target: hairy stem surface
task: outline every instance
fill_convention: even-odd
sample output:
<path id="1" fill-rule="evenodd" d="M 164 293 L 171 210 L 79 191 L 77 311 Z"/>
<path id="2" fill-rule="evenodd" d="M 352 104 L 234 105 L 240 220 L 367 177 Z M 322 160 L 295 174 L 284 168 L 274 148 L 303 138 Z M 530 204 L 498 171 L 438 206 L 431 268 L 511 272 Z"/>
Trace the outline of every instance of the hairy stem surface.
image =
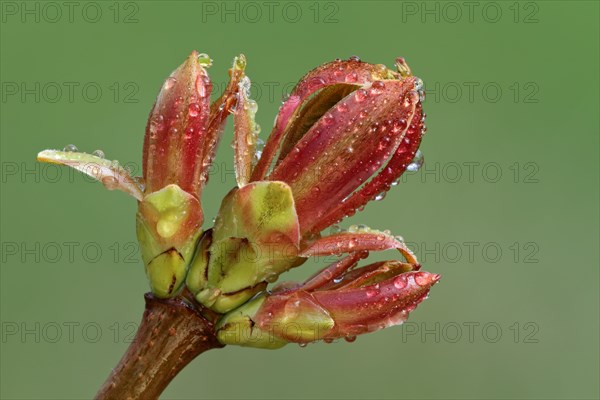
<path id="1" fill-rule="evenodd" d="M 210 349 L 224 347 L 216 339 L 213 324 L 201 315 L 195 307 L 183 297 L 167 299 L 158 299 L 148 292 L 145 296 L 145 311 L 133 342 L 96 395 L 96 399 L 157 399 L 173 378 L 190 362 L 199 355 Z"/>

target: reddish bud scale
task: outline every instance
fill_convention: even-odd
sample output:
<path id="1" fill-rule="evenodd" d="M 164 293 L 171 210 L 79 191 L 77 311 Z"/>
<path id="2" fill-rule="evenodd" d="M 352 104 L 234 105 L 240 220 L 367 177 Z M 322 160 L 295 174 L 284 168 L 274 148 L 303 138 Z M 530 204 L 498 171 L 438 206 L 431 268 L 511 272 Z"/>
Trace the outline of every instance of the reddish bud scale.
<path id="1" fill-rule="evenodd" d="M 291 186 L 295 196 L 302 234 L 311 230 L 323 215 L 343 200 L 375 173 L 400 145 L 406 128 L 403 121 L 411 121 L 418 102 L 418 95 L 414 88 L 414 78 L 410 77 L 401 81 L 397 80 L 385 81 L 385 86 L 378 85 L 377 94 L 373 94 L 372 89 L 360 89 L 346 97 L 313 125 L 296 146 L 271 174 L 270 179 L 284 181 Z M 362 113 L 366 114 L 361 122 L 357 122 L 355 117 Z"/>
<path id="2" fill-rule="evenodd" d="M 337 280 L 333 280 L 322 286 L 320 290 L 332 290 L 356 288 L 378 283 L 393 276 L 397 276 L 403 273 L 418 270 L 418 266 L 413 264 L 405 263 L 394 260 L 388 261 L 377 262 L 363 267 L 354 269 L 346 273 Z"/>
<path id="3" fill-rule="evenodd" d="M 431 286 L 439 280 L 439 275 L 425 272 L 406 272 L 381 281 L 373 285 L 327 289 L 307 290 L 303 287 L 297 289 L 269 295 L 253 318 L 262 331 L 272 332 L 277 336 L 288 341 L 301 343 L 314 340 L 339 338 L 363 334 L 401 323 L 407 319 L 409 314 L 427 295 Z M 328 326 L 320 322 L 332 319 L 334 324 L 324 330 L 317 328 L 308 340 L 305 333 L 302 338 L 295 337 L 295 330 L 288 325 L 293 324 L 305 332 L 312 326 Z"/>
<path id="4" fill-rule="evenodd" d="M 369 83 L 374 80 L 387 78 L 391 72 L 387 68 L 372 64 L 350 60 L 343 61 L 337 60 L 318 67 L 311 71 L 301 79 L 281 108 L 272 131 L 266 144 L 261 157 L 253 171 L 251 181 L 264 180 L 286 134 L 286 130 L 293 120 L 300 108 L 309 97 L 319 90 L 331 85 L 342 84 L 361 85 Z"/>
<path id="5" fill-rule="evenodd" d="M 252 169 L 252 161 L 254 157 L 257 133 L 254 121 L 254 114 L 256 111 L 251 110 L 250 100 L 246 89 L 243 89 L 238 92 L 238 97 L 236 106 L 233 117 L 234 117 L 235 135 L 233 142 L 234 154 L 234 163 L 236 174 L 236 178 L 239 188 L 248 183 Z"/>
<path id="6" fill-rule="evenodd" d="M 405 249 L 405 244 L 397 240 L 392 236 L 381 232 L 377 233 L 358 233 L 345 232 L 343 233 L 327 236 L 319 239 L 309 245 L 301 251 L 300 256 L 304 257 L 329 255 L 365 251 L 379 251 L 389 249 Z"/>
<path id="7" fill-rule="evenodd" d="M 425 272 L 408 272 L 375 285 L 353 289 L 342 289 L 330 291 L 326 290 L 313 293 L 315 300 L 327 310 L 335 322 L 335 328 L 324 337 L 333 338 L 367 333 L 402 323 L 408 318 L 408 313 L 412 311 L 427 295 L 431 286 L 439 280 L 439 275 Z"/>
<path id="8" fill-rule="evenodd" d="M 201 162 L 209 114 L 210 94 L 212 85 L 206 71 L 198 62 L 198 53 L 194 51 L 180 67 L 175 70 L 163 85 L 150 115 L 146 129 L 143 154 L 143 171 L 147 193 L 151 193 L 173 183 L 178 185 L 185 191 L 199 198 L 200 183 L 194 173 L 194 166 Z"/>
<path id="9" fill-rule="evenodd" d="M 210 120 L 208 124 L 206 137 L 204 147 L 204 157 L 201 165 L 199 165 L 195 175 L 199 176 L 201 185 L 206 185 L 210 168 L 215 156 L 216 150 L 225 127 L 227 117 L 233 112 L 237 105 L 239 84 L 244 75 L 244 68 L 240 66 L 240 62 L 245 67 L 245 58 L 242 54 L 238 58 L 234 59 L 234 66 L 229 70 L 230 80 L 227 87 L 223 93 L 210 107 Z"/>
<path id="10" fill-rule="evenodd" d="M 347 270 L 355 266 L 362 257 L 362 254 L 358 253 L 352 253 L 352 254 L 333 264 L 308 279 L 302 286 L 302 290 L 309 291 L 314 290 L 326 285 L 335 278 L 342 275 Z"/>
<path id="11" fill-rule="evenodd" d="M 424 125 L 422 107 L 421 103 L 419 102 L 401 143 L 392 157 L 382 171 L 342 203 L 339 204 L 320 219 L 312 228 L 309 232 L 318 232 L 335 223 L 341 220 L 347 215 L 364 206 L 376 196 L 381 193 L 390 189 L 392 183 L 404 173 L 407 167 L 413 159 L 420 145 L 423 133 Z"/>

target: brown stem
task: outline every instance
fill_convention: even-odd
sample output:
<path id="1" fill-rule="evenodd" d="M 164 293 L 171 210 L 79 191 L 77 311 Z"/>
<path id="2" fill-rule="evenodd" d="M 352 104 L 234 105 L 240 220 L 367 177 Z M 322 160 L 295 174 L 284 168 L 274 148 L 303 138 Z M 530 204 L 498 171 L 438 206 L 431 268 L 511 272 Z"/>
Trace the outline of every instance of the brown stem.
<path id="1" fill-rule="evenodd" d="M 96 399 L 157 399 L 170 382 L 189 362 L 202 353 L 210 349 L 224 347 L 216 339 L 213 324 L 201 315 L 199 311 L 183 297 L 168 299 L 158 299 L 148 292 L 145 296 L 145 311 L 133 342 L 96 395 Z"/>

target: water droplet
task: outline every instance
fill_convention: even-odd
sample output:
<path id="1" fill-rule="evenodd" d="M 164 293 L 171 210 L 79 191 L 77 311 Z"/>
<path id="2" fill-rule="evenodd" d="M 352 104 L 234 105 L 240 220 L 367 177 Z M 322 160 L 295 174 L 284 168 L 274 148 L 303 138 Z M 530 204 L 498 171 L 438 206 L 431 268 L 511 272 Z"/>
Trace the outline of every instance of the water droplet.
<path id="1" fill-rule="evenodd" d="M 430 282 L 430 281 L 425 273 L 421 272 L 419 272 L 414 275 L 414 280 L 417 285 L 422 286 L 428 286 Z"/>
<path id="2" fill-rule="evenodd" d="M 407 281 L 405 276 L 399 275 L 401 276 L 396 277 L 393 282 L 394 283 L 394 287 L 399 290 L 404 289 L 407 285 Z"/>
<path id="3" fill-rule="evenodd" d="M 325 81 L 324 79 L 320 77 L 318 77 L 311 79 L 308 83 L 308 90 L 311 92 L 316 90 L 325 85 Z"/>
<path id="4" fill-rule="evenodd" d="M 376 201 L 380 201 L 384 199 L 386 195 L 386 192 L 382 192 L 378 194 L 374 197 L 375 202 Z"/>
<path id="5" fill-rule="evenodd" d="M 401 181 L 401 177 L 399 177 L 395 179 L 391 184 L 393 186 L 397 186 Z"/>
<path id="6" fill-rule="evenodd" d="M 338 225 L 332 225 L 329 230 L 330 234 L 332 235 L 337 234 L 343 231 L 342 230 Z"/>
<path id="7" fill-rule="evenodd" d="M 304 348 L 307 346 L 307 343 L 299 343 L 299 345 L 298 343 L 299 347 Z"/>
<path id="8" fill-rule="evenodd" d="M 134 177 L 134 179 L 141 191 L 144 192 L 145 190 L 145 186 L 146 186 L 144 178 L 140 176 L 136 176 L 138 177 Z"/>
<path id="9" fill-rule="evenodd" d="M 204 98 L 208 97 L 209 96 L 212 89 L 212 83 L 209 77 L 205 75 L 201 75 L 197 77 L 196 82 L 196 90 L 197 92 L 199 97 Z"/>
<path id="10" fill-rule="evenodd" d="M 335 120 L 335 118 L 331 115 L 329 114 L 323 117 L 323 124 L 326 126 L 330 126 L 334 124 Z"/>
<path id="11" fill-rule="evenodd" d="M 349 61 L 356 62 L 360 62 L 360 57 L 356 55 L 352 55 L 354 56 L 349 57 Z"/>
<path id="12" fill-rule="evenodd" d="M 358 78 L 358 76 L 356 72 L 352 72 L 345 77 L 345 82 L 348 83 L 352 83 L 357 82 Z"/>
<path id="13" fill-rule="evenodd" d="M 247 63 L 245 57 L 241 56 L 242 57 L 235 57 L 234 60 L 235 67 L 239 69 L 245 69 Z"/>
<path id="14" fill-rule="evenodd" d="M 265 143 L 262 139 L 258 138 L 256 141 L 255 148 L 254 160 L 257 161 L 261 158 Z"/>
<path id="15" fill-rule="evenodd" d="M 208 68 L 212 66 L 213 62 L 213 61 L 208 54 L 204 53 L 202 53 L 198 55 L 197 59 L 199 64 L 203 67 Z"/>
<path id="16" fill-rule="evenodd" d="M 98 149 L 98 150 L 93 151 L 92 154 L 93 155 L 100 158 L 105 158 L 105 153 L 101 150 Z"/>
<path id="17" fill-rule="evenodd" d="M 385 87 L 385 85 L 383 81 L 376 81 L 372 83 L 370 93 L 373 94 L 378 94 L 382 93 Z"/>
<path id="18" fill-rule="evenodd" d="M 251 99 L 248 99 L 246 106 L 248 111 L 253 115 L 256 114 L 257 110 L 258 110 L 258 106 L 257 102 Z"/>
<path id="19" fill-rule="evenodd" d="M 177 83 L 177 79 L 173 77 L 168 77 L 165 81 L 163 85 L 163 89 L 165 90 L 169 90 L 170 89 Z"/>
<path id="20" fill-rule="evenodd" d="M 424 85 L 422 80 L 418 78 L 416 78 L 415 81 L 415 91 L 416 89 L 419 96 L 419 101 L 424 101 L 425 97 L 425 92 L 423 89 Z"/>
<path id="21" fill-rule="evenodd" d="M 351 343 L 355 341 L 356 340 L 356 336 L 349 335 L 344 338 L 347 342 Z"/>
<path id="22" fill-rule="evenodd" d="M 413 159 L 409 165 L 407 166 L 406 170 L 412 172 L 416 172 L 420 169 L 424 162 L 424 158 L 423 153 L 419 150 L 418 149 Z"/>
<path id="23" fill-rule="evenodd" d="M 368 112 L 364 110 L 362 110 L 358 115 L 358 117 L 362 119 L 367 117 L 368 116 Z"/>
<path id="24" fill-rule="evenodd" d="M 79 151 L 77 147 L 73 144 L 67 144 L 63 149 L 64 152 L 77 152 Z"/>
<path id="25" fill-rule="evenodd" d="M 401 118 L 392 122 L 392 129 L 391 127 L 392 133 L 397 133 L 401 132 L 405 130 L 407 126 L 407 121 L 403 118 Z"/>
<path id="26" fill-rule="evenodd" d="M 365 293 L 367 297 L 371 298 L 379 294 L 379 291 L 373 288 L 374 289 L 367 289 Z"/>
<path id="27" fill-rule="evenodd" d="M 417 90 L 418 91 L 423 89 L 423 82 L 420 78 L 416 78 L 414 84 L 415 90 Z"/>
<path id="28" fill-rule="evenodd" d="M 156 230 L 159 235 L 163 238 L 168 238 L 172 236 L 176 233 L 179 228 L 179 224 L 176 223 L 171 216 L 167 215 L 159 219 L 156 225 Z"/>
<path id="29" fill-rule="evenodd" d="M 360 89 L 356 91 L 354 96 L 356 101 L 358 102 L 362 102 L 368 98 L 369 96 L 368 92 L 367 91 L 363 89 Z"/>
<path id="30" fill-rule="evenodd" d="M 174 136 L 178 134 L 178 129 L 175 127 L 171 127 L 169 130 L 169 134 Z"/>
<path id="31" fill-rule="evenodd" d="M 337 284 L 342 282 L 344 278 L 342 277 L 344 276 L 339 276 L 341 277 L 337 277 L 333 279 L 333 283 Z"/>
<path id="32" fill-rule="evenodd" d="M 198 116 L 199 114 L 200 109 L 200 105 L 197 103 L 191 103 L 188 108 L 188 113 L 190 117 L 194 118 Z"/>
<path id="33" fill-rule="evenodd" d="M 326 338 L 322 340 L 327 344 L 329 344 L 333 343 L 333 339 L 331 338 Z"/>
<path id="34" fill-rule="evenodd" d="M 348 111 L 348 106 L 346 104 L 342 103 L 341 103 L 336 106 L 338 112 L 343 113 Z"/>
<path id="35" fill-rule="evenodd" d="M 107 190 L 114 190 L 118 187 L 118 182 L 116 178 L 112 176 L 106 176 L 101 179 L 101 182 Z"/>

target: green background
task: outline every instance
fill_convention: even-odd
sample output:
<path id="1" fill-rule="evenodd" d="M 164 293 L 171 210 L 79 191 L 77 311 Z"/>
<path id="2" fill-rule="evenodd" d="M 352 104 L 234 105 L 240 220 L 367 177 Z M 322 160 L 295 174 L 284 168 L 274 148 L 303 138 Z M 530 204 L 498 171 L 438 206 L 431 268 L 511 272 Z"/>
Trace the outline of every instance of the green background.
<path id="1" fill-rule="evenodd" d="M 193 361 L 163 394 L 168 399 L 217 398 L 599 398 L 598 184 L 599 138 L 599 3 L 594 1 L 476 2 L 471 19 L 463 3 L 391 1 L 277 2 L 271 19 L 266 3 L 166 1 L 115 2 L 78 2 L 71 21 L 63 5 L 61 18 L 41 2 L 4 2 L 1 29 L 1 158 L 2 164 L 1 223 L 1 398 L 91 398 L 122 355 L 140 317 L 147 285 L 135 243 L 134 222 L 135 202 L 120 192 L 110 192 L 67 170 L 35 164 L 37 151 L 73 143 L 86 152 L 101 147 L 108 157 L 139 166 L 145 121 L 162 81 L 195 48 L 216 60 L 209 73 L 222 86 L 232 58 L 243 51 L 248 59 L 247 73 L 261 89 L 258 118 L 266 138 L 284 88 L 324 61 L 356 54 L 368 62 L 392 64 L 395 56 L 405 56 L 414 73 L 425 81 L 428 132 L 421 147 L 427 160 L 421 172 L 410 174 L 384 198 L 342 224 L 361 223 L 402 235 L 414 247 L 426 269 L 444 277 L 405 325 L 361 337 L 354 343 L 317 344 L 302 348 L 292 345 L 273 352 L 233 347 L 212 351 Z M 204 200 L 208 225 L 224 193 L 233 186 L 229 125 Z M 317 266 L 310 263 L 290 274 L 293 280 L 309 275 Z M 373 254 L 373 259 L 396 257 L 394 253 Z M 98 22 L 93 23 L 96 8 L 103 12 Z M 77 84 L 70 99 L 67 83 Z M 98 85 L 103 92 L 94 103 Z M 27 7 L 35 14 L 20 14 Z"/>

